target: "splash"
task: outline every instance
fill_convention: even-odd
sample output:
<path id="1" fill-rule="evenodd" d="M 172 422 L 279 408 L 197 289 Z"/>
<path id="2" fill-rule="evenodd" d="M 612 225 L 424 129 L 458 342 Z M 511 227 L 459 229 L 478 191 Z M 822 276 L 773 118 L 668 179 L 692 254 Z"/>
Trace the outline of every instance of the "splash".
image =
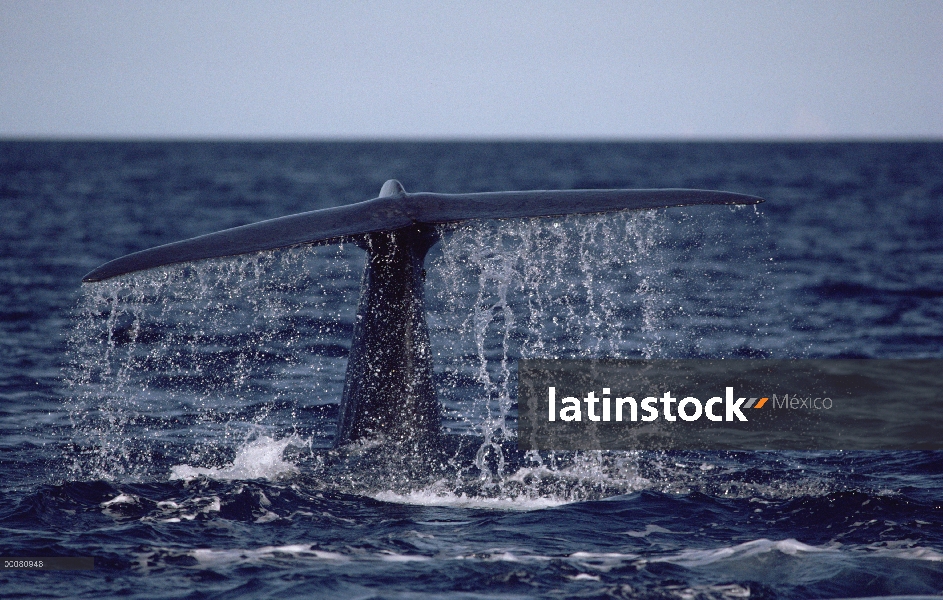
<path id="1" fill-rule="evenodd" d="M 289 445 L 302 446 L 307 444 L 295 435 L 277 441 L 264 435 L 247 443 L 237 450 L 233 464 L 217 468 L 206 468 L 194 467 L 185 464 L 172 466 L 170 480 L 180 479 L 187 480 L 202 476 L 212 479 L 228 481 L 254 479 L 272 479 L 297 472 L 296 466 L 283 458 L 284 451 Z"/>

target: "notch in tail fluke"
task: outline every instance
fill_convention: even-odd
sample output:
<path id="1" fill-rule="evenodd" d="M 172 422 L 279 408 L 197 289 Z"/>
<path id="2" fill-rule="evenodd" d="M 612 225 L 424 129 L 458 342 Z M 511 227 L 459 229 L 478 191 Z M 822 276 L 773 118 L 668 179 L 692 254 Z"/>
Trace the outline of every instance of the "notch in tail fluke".
<path id="1" fill-rule="evenodd" d="M 456 194 L 421 193 L 407 194 L 397 180 L 389 180 L 384 185 L 378 198 L 354 204 L 296 214 L 229 229 L 133 253 L 106 263 L 86 275 L 83 282 L 95 282 L 134 272 L 172 264 L 237 255 L 307 244 L 321 244 L 346 241 L 363 234 L 395 230 L 415 224 L 430 225 L 460 222 L 465 220 L 541 217 L 706 204 L 756 204 L 764 201 L 760 198 L 728 192 L 680 189 L 553 190 Z"/>
<path id="2" fill-rule="evenodd" d="M 424 260 L 427 252 L 436 242 L 441 231 L 435 226 L 475 219 L 525 218 L 703 204 L 757 204 L 761 198 L 726 192 L 676 189 L 654 190 L 590 190 L 499 192 L 464 194 L 406 193 L 400 183 L 392 179 L 383 185 L 379 198 L 356 204 L 303 213 L 230 229 L 134 253 L 107 263 L 85 276 L 84 281 L 93 282 L 159 266 L 307 244 L 318 244 L 351 240 L 366 251 L 367 255 L 334 444 L 340 446 L 366 438 L 377 438 L 408 445 L 421 454 L 435 445 L 441 430 L 441 407 L 436 396 L 429 338 L 424 309 Z"/>

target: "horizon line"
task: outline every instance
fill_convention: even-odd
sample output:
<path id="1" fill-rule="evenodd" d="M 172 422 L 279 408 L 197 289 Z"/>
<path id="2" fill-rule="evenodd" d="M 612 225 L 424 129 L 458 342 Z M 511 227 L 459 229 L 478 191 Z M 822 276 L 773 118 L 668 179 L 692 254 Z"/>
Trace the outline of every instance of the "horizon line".
<path id="1" fill-rule="evenodd" d="M 0 142 L 38 142 L 139 143 L 400 143 L 608 143 L 616 144 L 625 143 L 943 143 L 943 136 L 863 136 L 842 135 L 830 136 L 641 136 L 634 137 L 600 136 L 390 136 L 303 136 L 224 135 L 218 136 L 184 135 L 14 135 L 0 134 Z"/>

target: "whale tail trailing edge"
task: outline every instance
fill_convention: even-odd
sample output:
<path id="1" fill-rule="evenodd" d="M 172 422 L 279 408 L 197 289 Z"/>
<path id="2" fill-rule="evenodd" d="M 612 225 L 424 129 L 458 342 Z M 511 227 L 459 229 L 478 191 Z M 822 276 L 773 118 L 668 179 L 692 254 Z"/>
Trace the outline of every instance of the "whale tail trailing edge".
<path id="1" fill-rule="evenodd" d="M 528 218 L 707 204 L 745 205 L 763 202 L 761 198 L 728 192 L 679 189 L 492 192 L 464 194 L 406 193 L 399 181 L 389 180 L 384 184 L 379 197 L 364 202 L 292 215 L 238 227 L 144 250 L 110 261 L 84 276 L 83 282 L 96 282 L 138 271 L 168 265 L 303 245 L 353 241 L 368 253 L 348 363 L 335 446 L 367 437 L 383 437 L 400 442 L 425 442 L 434 440 L 440 429 L 440 409 L 432 380 L 432 365 L 423 294 L 423 262 L 428 249 L 438 241 L 439 225 L 479 219 Z"/>

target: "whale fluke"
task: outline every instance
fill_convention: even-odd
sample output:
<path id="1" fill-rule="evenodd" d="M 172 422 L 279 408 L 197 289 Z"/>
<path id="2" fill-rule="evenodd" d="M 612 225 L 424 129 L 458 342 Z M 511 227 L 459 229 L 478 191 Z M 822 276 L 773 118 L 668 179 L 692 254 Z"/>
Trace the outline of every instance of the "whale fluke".
<path id="1" fill-rule="evenodd" d="M 441 429 L 440 407 L 432 380 L 432 363 L 424 305 L 424 257 L 440 236 L 440 225 L 478 219 L 529 218 L 706 204 L 746 205 L 764 202 L 758 197 L 728 192 L 679 189 L 558 190 L 456 194 L 407 193 L 399 182 L 391 179 L 383 185 L 379 197 L 356 204 L 307 212 L 242 226 L 144 250 L 110 261 L 86 275 L 83 282 L 94 282 L 160 266 L 309 244 L 353 242 L 366 251 L 368 256 L 362 280 L 360 298 L 349 356 L 335 443 L 336 447 L 362 438 L 381 437 L 399 442 L 433 442 Z"/>
<path id="2" fill-rule="evenodd" d="M 762 202 L 760 198 L 736 193 L 685 189 L 568 190 L 470 193 L 466 194 L 406 193 L 399 181 L 389 180 L 384 185 L 378 198 L 354 204 L 296 214 L 229 229 L 133 253 L 106 263 L 86 275 L 83 282 L 100 281 L 132 272 L 178 263 L 243 254 L 307 244 L 321 244 L 351 240 L 353 236 L 382 231 L 392 231 L 415 224 L 434 225 L 478 219 L 541 217 L 706 204 L 754 204 Z"/>

